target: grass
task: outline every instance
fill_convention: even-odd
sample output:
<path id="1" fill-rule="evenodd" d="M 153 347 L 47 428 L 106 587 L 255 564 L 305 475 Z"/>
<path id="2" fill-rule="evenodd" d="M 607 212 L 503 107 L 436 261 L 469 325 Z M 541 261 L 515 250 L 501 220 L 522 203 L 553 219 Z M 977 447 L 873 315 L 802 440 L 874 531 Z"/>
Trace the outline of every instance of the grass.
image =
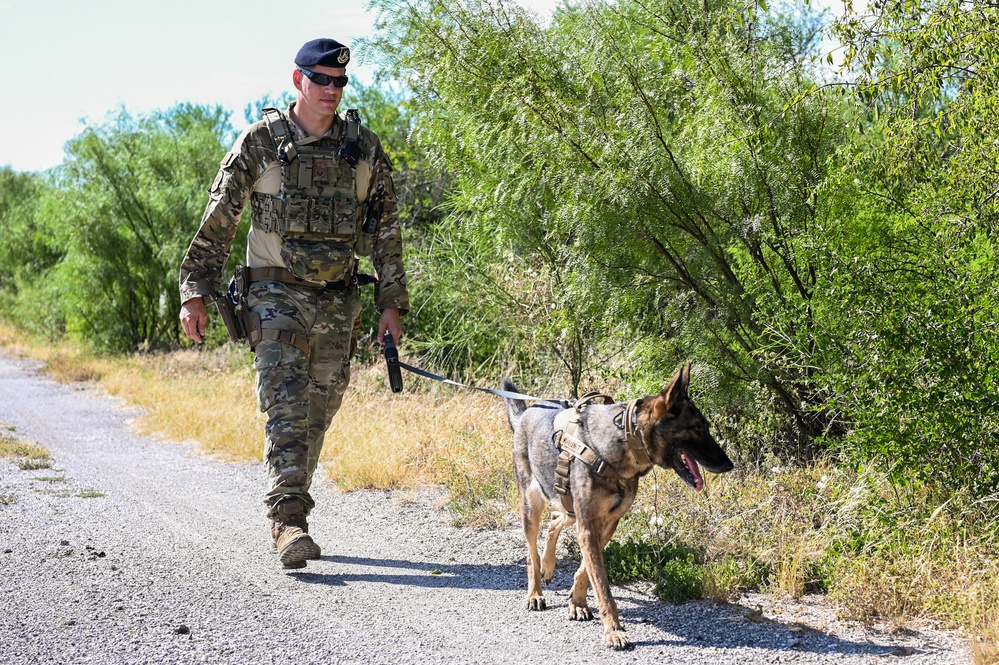
<path id="1" fill-rule="evenodd" d="M 13 505 L 18 499 L 16 495 L 10 494 L 0 494 L 0 505 L 5 506 Z"/>
<path id="2" fill-rule="evenodd" d="M 49 453 L 44 449 L 38 446 L 24 441 L 9 434 L 0 432 L 0 459 L 12 459 L 15 465 L 22 470 L 34 470 L 51 468 L 52 462 Z M 14 431 L 7 427 L 3 427 L 7 431 Z"/>
<path id="3" fill-rule="evenodd" d="M 379 365 L 354 367 L 350 390 L 326 437 L 322 462 L 331 479 L 343 490 L 374 488 L 405 490 L 422 486 L 444 486 L 449 492 L 457 523 L 477 527 L 505 524 L 509 518 L 514 489 L 509 474 L 509 433 L 502 402 L 491 396 L 469 394 L 426 382 L 409 384 L 405 393 L 393 394 L 388 387 L 383 366 Z M 95 356 L 69 344 L 38 344 L 9 327 L 0 326 L 0 346 L 43 361 L 47 372 L 60 381 L 93 381 L 106 391 L 144 410 L 134 423 L 141 433 L 161 435 L 172 440 L 196 442 L 203 453 L 229 461 L 256 461 L 262 457 L 264 419 L 256 407 L 254 370 L 248 350 L 225 347 L 201 351 L 192 350 L 117 358 Z"/>
<path id="4" fill-rule="evenodd" d="M 876 471 L 843 469 L 828 462 L 805 468 L 785 468 L 773 463 L 710 478 L 704 492 L 694 495 L 669 471 L 658 470 L 642 480 L 640 495 L 607 552 L 608 569 L 616 580 L 640 578 L 652 581 L 661 597 L 673 600 L 701 597 L 727 599 L 751 589 L 794 598 L 809 593 L 826 593 L 840 604 L 846 616 L 863 621 L 906 621 L 913 618 L 933 619 L 945 626 L 964 629 L 969 636 L 976 665 L 999 665 L 999 553 L 996 530 L 967 497 L 936 498 L 913 492 L 900 494 Z M 351 388 L 326 438 L 323 466 L 341 489 L 380 488 L 406 493 L 423 486 L 444 486 L 457 522 L 476 528 L 510 523 L 516 498 L 510 472 L 509 433 L 501 400 L 413 379 L 402 394 L 390 393 L 382 365 L 355 367 Z M 204 453 L 227 460 L 260 460 L 263 420 L 256 408 L 253 373 L 248 352 L 225 348 L 117 358 L 99 358 L 64 345 L 32 345 L 0 326 L 0 343 L 45 361 L 47 370 L 61 380 L 88 380 L 144 411 L 137 424 L 144 433 L 157 433 L 174 440 L 196 441 Z M 2 434 L 0 449 L 28 445 Z M 39 448 L 36 459 L 48 459 Z"/>
<path id="5" fill-rule="evenodd" d="M 804 469 L 768 468 L 709 477 L 706 490 L 698 495 L 687 490 L 668 472 L 657 471 L 644 481 L 636 507 L 621 523 L 618 544 L 608 548 L 608 568 L 638 568 L 644 578 L 654 581 L 659 596 L 670 599 L 702 597 L 729 599 L 744 591 L 759 590 L 782 596 L 799 597 L 805 593 L 824 592 L 840 604 L 844 616 L 864 622 L 928 619 L 965 631 L 971 637 L 977 665 L 996 665 L 999 648 L 999 550 L 995 525 L 983 518 L 975 519 L 971 499 L 952 495 L 946 502 L 916 493 L 901 497 L 882 475 L 872 470 L 853 471 L 822 464 Z"/>

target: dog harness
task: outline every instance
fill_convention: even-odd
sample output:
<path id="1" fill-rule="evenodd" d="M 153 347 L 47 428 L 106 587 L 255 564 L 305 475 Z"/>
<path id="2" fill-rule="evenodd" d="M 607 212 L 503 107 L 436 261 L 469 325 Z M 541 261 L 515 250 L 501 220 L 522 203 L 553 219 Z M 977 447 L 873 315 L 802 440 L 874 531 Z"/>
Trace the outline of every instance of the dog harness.
<path id="1" fill-rule="evenodd" d="M 571 408 L 562 412 L 556 417 L 553 443 L 560 452 L 557 463 L 554 489 L 559 496 L 563 509 L 570 518 L 575 518 L 570 482 L 570 472 L 573 459 L 578 459 L 597 476 L 605 476 L 614 471 L 595 451 L 584 443 L 577 435 L 578 427 L 582 420 L 583 409 L 591 403 L 597 403 L 607 405 L 616 403 L 611 396 L 595 392 L 587 392 Z M 637 424 L 637 400 L 632 400 L 614 419 L 614 424 L 624 431 L 627 445 L 639 464 L 652 464 Z"/>

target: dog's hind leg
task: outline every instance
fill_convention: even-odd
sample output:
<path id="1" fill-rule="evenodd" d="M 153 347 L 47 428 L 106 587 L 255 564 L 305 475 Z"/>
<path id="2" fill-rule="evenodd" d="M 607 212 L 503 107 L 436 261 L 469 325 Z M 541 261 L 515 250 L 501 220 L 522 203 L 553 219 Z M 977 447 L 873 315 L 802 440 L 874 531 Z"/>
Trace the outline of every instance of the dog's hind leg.
<path id="1" fill-rule="evenodd" d="M 558 539 L 563 529 L 575 522 L 575 518 L 569 517 L 564 511 L 553 511 L 553 515 L 548 527 L 545 547 L 542 556 L 541 573 L 542 577 L 542 581 L 546 584 L 550 583 L 553 578 L 556 560 L 556 551 Z"/>
<path id="2" fill-rule="evenodd" d="M 537 611 L 546 609 L 546 604 L 542 593 L 541 566 L 537 543 L 543 512 L 546 504 L 542 491 L 536 482 L 532 481 L 523 493 L 521 500 L 521 515 L 523 529 L 528 548 L 527 566 L 528 570 L 528 592 L 526 601 L 528 610 Z"/>

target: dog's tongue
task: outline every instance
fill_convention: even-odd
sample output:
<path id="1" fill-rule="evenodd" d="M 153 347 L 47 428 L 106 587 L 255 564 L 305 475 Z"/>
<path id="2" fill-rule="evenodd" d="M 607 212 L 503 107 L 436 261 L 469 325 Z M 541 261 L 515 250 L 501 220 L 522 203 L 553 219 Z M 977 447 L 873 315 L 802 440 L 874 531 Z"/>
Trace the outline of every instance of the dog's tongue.
<path id="1" fill-rule="evenodd" d="M 690 455 L 684 453 L 683 457 L 688 469 L 694 478 L 695 480 L 695 491 L 700 492 L 703 488 L 704 482 L 697 463 Z"/>

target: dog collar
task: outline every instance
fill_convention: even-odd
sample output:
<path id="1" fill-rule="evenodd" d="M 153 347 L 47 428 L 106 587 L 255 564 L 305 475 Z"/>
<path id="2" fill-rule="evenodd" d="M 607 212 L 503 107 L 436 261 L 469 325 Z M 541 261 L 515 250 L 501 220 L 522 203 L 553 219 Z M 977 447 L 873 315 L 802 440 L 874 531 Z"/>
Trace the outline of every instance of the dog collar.
<path id="1" fill-rule="evenodd" d="M 638 411 L 637 407 L 638 399 L 629 402 L 625 407 L 621 414 L 623 429 L 625 434 L 626 440 L 632 453 L 635 457 L 638 464 L 643 465 L 652 464 L 653 462 L 648 454 L 644 439 L 638 425 Z"/>

